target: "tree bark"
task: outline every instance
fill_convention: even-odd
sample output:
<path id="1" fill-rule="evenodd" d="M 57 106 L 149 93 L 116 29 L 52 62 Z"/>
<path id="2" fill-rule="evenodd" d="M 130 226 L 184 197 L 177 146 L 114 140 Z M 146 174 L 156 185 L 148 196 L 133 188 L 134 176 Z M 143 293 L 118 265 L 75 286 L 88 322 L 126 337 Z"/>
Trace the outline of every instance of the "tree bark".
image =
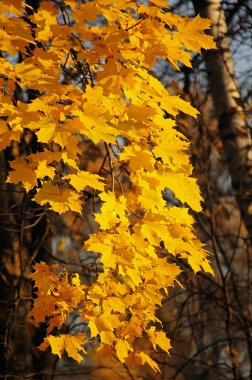
<path id="1" fill-rule="evenodd" d="M 228 34 L 227 25 L 222 5 L 220 0 L 205 0 L 203 1 L 193 0 L 195 11 L 203 17 L 211 19 L 213 23 L 210 34 L 212 34 L 217 44 L 218 49 L 209 52 L 205 54 L 205 58 L 206 68 L 209 79 L 210 90 L 218 119 L 218 125 L 224 148 L 234 190 L 244 223 L 247 229 L 249 236 L 252 237 L 252 214 L 251 210 L 252 188 L 252 154 L 251 133 L 244 116 L 244 109 L 238 84 L 236 78 Z"/>
<path id="2" fill-rule="evenodd" d="M 44 369 L 44 359 L 45 355 L 41 356 L 38 350 L 34 345 L 36 338 L 41 344 L 43 337 L 43 333 L 42 329 L 36 329 L 27 321 L 27 314 L 31 307 L 32 297 L 32 289 L 31 282 L 27 279 L 27 275 L 31 270 L 31 265 L 35 258 L 41 257 L 40 251 L 45 239 L 48 239 L 48 225 L 45 214 L 38 213 L 35 206 L 30 201 L 29 194 L 25 194 L 25 192 L 20 185 L 15 185 L 6 183 L 7 169 L 6 151 L 0 151 L 0 158 L 0 267 L 0 366 L 6 379 L 18 375 L 20 379 L 31 372 L 38 372 Z M 40 375 L 36 375 L 38 379 L 40 379 Z"/>

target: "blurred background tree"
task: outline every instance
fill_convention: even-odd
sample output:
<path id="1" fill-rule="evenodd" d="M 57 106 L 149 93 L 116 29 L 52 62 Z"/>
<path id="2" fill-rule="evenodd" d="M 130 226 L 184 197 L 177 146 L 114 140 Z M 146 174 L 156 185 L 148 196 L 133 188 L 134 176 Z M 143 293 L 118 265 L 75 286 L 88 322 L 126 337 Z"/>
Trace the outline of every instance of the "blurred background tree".
<path id="1" fill-rule="evenodd" d="M 205 54 L 204 58 L 195 56 L 193 71 L 182 67 L 179 88 L 175 85 L 174 90 L 192 102 L 201 112 L 200 121 L 196 123 L 185 119 L 181 120 L 181 128 L 188 136 L 192 142 L 193 157 L 196 169 L 194 174 L 199 178 L 205 201 L 205 213 L 197 216 L 197 231 L 214 256 L 216 279 L 206 276 L 196 279 L 188 277 L 184 278 L 188 290 L 181 295 L 177 293 L 173 294 L 164 306 L 162 315 L 167 324 L 169 334 L 173 322 L 173 334 L 174 349 L 172 359 L 163 363 L 168 378 L 175 379 L 248 379 L 252 378 L 251 333 L 251 239 L 252 229 L 251 220 L 252 182 L 251 109 L 251 61 L 252 55 L 251 22 L 252 10 L 250 1 L 210 1 L 172 2 L 172 10 L 186 14 L 199 14 L 215 21 L 211 31 L 217 43 L 218 49 Z M 168 79 L 171 74 L 163 62 L 161 77 Z M 172 311 L 169 306 L 172 299 L 176 305 Z M 187 337 L 182 332 L 187 325 Z"/>

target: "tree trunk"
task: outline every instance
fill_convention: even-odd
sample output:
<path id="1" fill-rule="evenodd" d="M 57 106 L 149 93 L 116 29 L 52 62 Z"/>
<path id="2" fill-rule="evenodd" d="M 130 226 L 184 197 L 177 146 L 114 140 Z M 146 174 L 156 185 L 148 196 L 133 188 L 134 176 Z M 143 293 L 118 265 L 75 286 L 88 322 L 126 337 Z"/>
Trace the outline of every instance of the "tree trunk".
<path id="1" fill-rule="evenodd" d="M 207 0 L 203 1 L 193 0 L 195 11 L 203 17 L 211 19 L 213 22 L 212 28 L 210 33 L 214 36 L 218 49 L 209 52 L 205 54 L 206 69 L 208 74 L 211 93 L 215 107 L 216 115 L 218 119 L 219 129 L 223 144 L 234 190 L 244 223 L 251 238 L 252 234 L 252 214 L 250 210 L 252 195 L 252 156 L 251 133 L 244 116 L 242 101 L 234 70 L 234 65 L 229 40 L 227 36 L 227 26 L 223 9 L 220 0 Z"/>
<path id="2" fill-rule="evenodd" d="M 43 375 L 41 371 L 52 368 L 53 364 L 48 359 L 48 353 L 41 354 L 36 346 L 41 343 L 45 334 L 44 327 L 36 328 L 30 324 L 27 318 L 27 314 L 31 307 L 32 299 L 32 282 L 27 278 L 34 260 L 43 257 L 42 245 L 46 242 L 50 245 L 50 240 L 48 235 L 49 227 L 45 211 L 37 207 L 31 200 L 31 196 L 25 192 L 21 185 L 14 185 L 6 182 L 9 168 L 8 161 L 20 156 L 35 152 L 37 148 L 36 141 L 30 132 L 22 138 L 20 143 L 14 142 L 12 146 L 0 152 L 0 363 L 1 373 L 5 379 L 16 378 L 22 379 L 33 372 L 36 379 L 46 379 L 47 375 Z M 27 6 L 26 11 L 29 15 L 38 10 L 41 0 L 27 0 L 25 4 L 32 6 L 33 10 Z M 14 91 L 13 97 L 20 95 Z"/>
<path id="3" fill-rule="evenodd" d="M 30 373 L 39 372 L 44 369 L 44 358 L 34 346 L 34 341 L 42 342 L 43 333 L 42 329 L 36 329 L 27 321 L 27 313 L 31 307 L 32 297 L 32 289 L 31 282 L 26 278 L 31 269 L 31 265 L 36 257 L 41 256 L 40 250 L 44 240 L 48 238 L 48 225 L 45 214 L 41 210 L 37 210 L 31 202 L 28 193 L 27 195 L 20 185 L 6 184 L 7 168 L 6 152 L 2 151 L 0 155 L 0 253 L 0 367 L 6 379 L 18 375 L 20 379 L 26 378 L 24 376 Z M 40 379 L 40 375 L 36 375 L 36 379 Z"/>

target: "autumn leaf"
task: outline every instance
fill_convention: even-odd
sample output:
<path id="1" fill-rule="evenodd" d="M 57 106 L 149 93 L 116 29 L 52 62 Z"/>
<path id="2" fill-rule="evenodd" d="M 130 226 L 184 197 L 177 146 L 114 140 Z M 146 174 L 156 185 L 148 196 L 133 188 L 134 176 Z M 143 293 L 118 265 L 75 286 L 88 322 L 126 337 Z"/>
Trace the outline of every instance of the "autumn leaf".
<path id="1" fill-rule="evenodd" d="M 192 50 L 196 52 L 200 53 L 202 48 L 205 49 L 215 49 L 216 45 L 213 39 L 213 37 L 204 33 L 204 30 L 209 29 L 211 25 L 211 21 L 205 18 L 201 18 L 198 14 L 194 19 L 184 18 L 177 23 L 178 30 L 181 35 L 180 37 L 182 42 L 188 50 Z"/>
<path id="2" fill-rule="evenodd" d="M 89 173 L 90 172 L 84 172 L 82 171 L 77 174 L 70 174 L 63 177 L 65 179 L 69 179 L 70 184 L 79 192 L 84 189 L 88 186 L 101 191 L 105 189 L 104 188 L 105 184 L 102 182 L 103 178 L 98 175 Z"/>
<path id="3" fill-rule="evenodd" d="M 119 339 L 116 343 L 115 346 L 115 348 L 117 356 L 122 363 L 123 363 L 128 356 L 128 352 L 132 350 L 132 349 L 129 344 L 126 340 Z"/>
<path id="4" fill-rule="evenodd" d="M 102 210 L 101 214 L 96 214 L 95 219 L 96 217 L 96 221 L 100 224 L 100 228 L 104 230 L 105 230 L 111 227 L 117 223 L 128 223 L 128 220 L 126 216 L 127 209 L 126 204 L 126 199 L 124 196 L 120 196 L 117 200 L 114 193 L 112 192 L 107 192 L 109 193 L 104 193 L 100 195 L 101 200 L 106 203 L 102 206 Z"/>
<path id="5" fill-rule="evenodd" d="M 49 182 L 44 183 L 42 188 L 38 189 L 37 193 L 34 198 L 36 202 L 42 205 L 46 205 L 48 203 L 53 209 L 55 211 L 61 214 L 69 211 L 73 211 L 81 213 L 82 208 L 82 204 L 79 198 L 79 195 L 73 191 L 69 189 L 61 189 L 57 186 L 56 186 Z"/>
<path id="6" fill-rule="evenodd" d="M 167 352 L 168 352 L 171 347 L 170 342 L 170 341 L 166 336 L 165 332 L 161 331 L 156 331 L 154 327 L 151 327 L 147 332 L 153 345 L 153 346 L 155 350 L 157 345 L 163 350 Z"/>
<path id="7" fill-rule="evenodd" d="M 88 342 L 83 333 L 79 333 L 74 335 L 62 334 L 59 336 L 48 335 L 44 340 L 44 342 L 39 346 L 40 350 L 44 350 L 50 345 L 53 354 L 57 355 L 61 358 L 64 351 L 66 350 L 68 356 L 72 358 L 80 363 L 83 359 L 82 353 L 86 354 L 85 349 L 81 346 Z"/>

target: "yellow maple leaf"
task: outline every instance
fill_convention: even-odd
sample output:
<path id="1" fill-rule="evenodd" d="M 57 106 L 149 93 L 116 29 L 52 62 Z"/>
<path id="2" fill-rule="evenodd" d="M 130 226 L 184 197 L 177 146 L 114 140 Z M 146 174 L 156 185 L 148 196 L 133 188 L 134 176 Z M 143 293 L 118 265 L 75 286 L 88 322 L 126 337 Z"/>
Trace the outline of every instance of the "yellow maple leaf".
<path id="1" fill-rule="evenodd" d="M 37 178 L 41 178 L 42 179 L 46 177 L 48 177 L 51 179 L 53 179 L 55 175 L 55 168 L 48 166 L 48 162 L 47 160 L 43 160 L 38 162 L 38 166 L 36 170 L 36 174 Z"/>
<path id="2" fill-rule="evenodd" d="M 128 356 L 128 353 L 133 350 L 132 348 L 127 341 L 127 340 L 122 339 L 118 339 L 115 345 L 116 354 L 119 360 L 123 363 Z"/>
<path id="3" fill-rule="evenodd" d="M 95 217 L 96 221 L 99 223 L 101 230 L 105 230 L 113 226 L 118 223 L 129 224 L 128 220 L 126 216 L 127 208 L 126 203 L 126 199 L 124 196 L 116 197 L 114 192 L 109 192 L 107 193 L 101 193 L 100 197 L 103 202 L 105 202 L 102 206 L 102 210 L 101 214 L 96 214 Z"/>
<path id="4" fill-rule="evenodd" d="M 8 130 L 4 132 L 3 132 L 0 133 L 0 150 L 6 149 L 5 148 L 9 145 L 10 145 L 13 140 L 14 140 L 18 141 L 20 137 L 21 133 L 21 131 L 16 131 Z M 2 130 L 2 125 L 1 127 L 0 127 L 2 132 Z"/>
<path id="5" fill-rule="evenodd" d="M 130 168 L 134 171 L 144 168 L 145 170 L 152 171 L 154 170 L 154 166 L 155 162 L 152 153 L 145 149 L 134 145 L 135 146 L 130 146 L 125 148 L 123 153 L 120 154 L 120 159 L 123 160 L 129 160 L 129 164 Z"/>
<path id="6" fill-rule="evenodd" d="M 102 332 L 106 331 L 107 332 L 111 332 L 120 325 L 120 322 L 117 315 L 111 314 L 108 310 L 96 318 L 94 318 L 90 319 L 88 326 L 90 329 L 91 333 L 91 337 L 95 337 L 96 336 Z"/>
<path id="7" fill-rule="evenodd" d="M 113 332 L 111 331 L 102 331 L 100 334 L 100 336 L 101 342 L 109 345 L 112 346 L 115 339 L 115 336 Z"/>
<path id="8" fill-rule="evenodd" d="M 48 294 L 52 287 L 52 284 L 57 284 L 58 282 L 58 278 L 53 269 L 57 267 L 57 264 L 52 267 L 48 266 L 45 262 L 39 262 L 41 263 L 36 263 L 33 268 L 35 270 L 28 276 L 35 282 L 35 286 L 38 288 L 40 293 Z"/>
<path id="9" fill-rule="evenodd" d="M 11 182 L 17 184 L 21 182 L 22 182 L 23 186 L 26 190 L 27 191 L 31 190 L 33 187 L 37 185 L 37 178 L 36 173 L 33 169 L 32 166 L 23 159 L 18 157 L 13 162 L 12 160 L 11 166 L 13 170 L 9 174 L 8 179 L 7 177 L 7 182 Z"/>
<path id="10" fill-rule="evenodd" d="M 108 235 L 98 234 L 99 235 L 93 234 L 91 234 L 89 238 L 85 243 L 84 248 L 88 250 L 89 251 L 97 252 L 102 254 L 102 262 L 106 268 L 115 268 L 117 260 L 116 261 L 116 256 L 113 252 L 113 246 L 111 241 L 112 237 Z"/>
<path id="11" fill-rule="evenodd" d="M 188 50 L 192 50 L 196 52 L 200 53 L 202 48 L 207 49 L 215 49 L 216 45 L 214 41 L 212 36 L 204 33 L 204 30 L 209 29 L 212 22 L 208 19 L 202 18 L 198 15 L 194 19 L 189 19 L 188 17 L 179 19 L 179 22 L 176 22 L 177 27 L 180 34 L 181 34 L 180 38 L 182 42 Z M 175 20 L 178 17 L 173 16 Z"/>
<path id="12" fill-rule="evenodd" d="M 158 365 L 154 360 L 150 358 L 151 357 L 143 352 L 140 352 L 136 355 L 140 357 L 142 362 L 141 364 L 147 363 L 155 372 L 160 372 L 161 374 L 161 372 Z"/>
<path id="13" fill-rule="evenodd" d="M 38 348 L 43 351 L 47 349 L 50 344 L 52 353 L 59 356 L 61 358 L 64 351 L 66 350 L 68 356 L 72 358 L 80 363 L 83 359 L 82 353 L 86 354 L 85 349 L 81 346 L 88 342 L 83 333 L 77 333 L 79 334 L 72 335 L 66 334 L 62 334 L 59 336 L 48 335 L 44 340 L 44 342 Z"/>
<path id="14" fill-rule="evenodd" d="M 34 199 L 36 202 L 42 205 L 49 203 L 53 211 L 55 211 L 61 214 L 70 211 L 74 211 L 81 214 L 82 208 L 82 204 L 79 198 L 79 195 L 73 191 L 69 189 L 62 189 L 56 186 L 49 182 L 43 184 L 42 188 L 38 189 Z"/>
<path id="15" fill-rule="evenodd" d="M 161 331 L 157 331 L 154 329 L 156 328 L 152 326 L 147 332 L 148 335 L 153 345 L 153 346 L 155 350 L 157 345 L 163 350 L 167 352 L 168 352 L 171 347 L 170 342 L 170 341 L 166 336 L 165 332 Z"/>
<path id="16" fill-rule="evenodd" d="M 88 186 L 101 191 L 105 189 L 104 188 L 105 184 L 101 181 L 105 179 L 103 178 L 98 175 L 89 173 L 89 172 L 80 171 L 76 174 L 70 174 L 63 177 L 64 179 L 68 179 L 70 180 L 70 184 L 79 192 L 83 190 Z"/>

